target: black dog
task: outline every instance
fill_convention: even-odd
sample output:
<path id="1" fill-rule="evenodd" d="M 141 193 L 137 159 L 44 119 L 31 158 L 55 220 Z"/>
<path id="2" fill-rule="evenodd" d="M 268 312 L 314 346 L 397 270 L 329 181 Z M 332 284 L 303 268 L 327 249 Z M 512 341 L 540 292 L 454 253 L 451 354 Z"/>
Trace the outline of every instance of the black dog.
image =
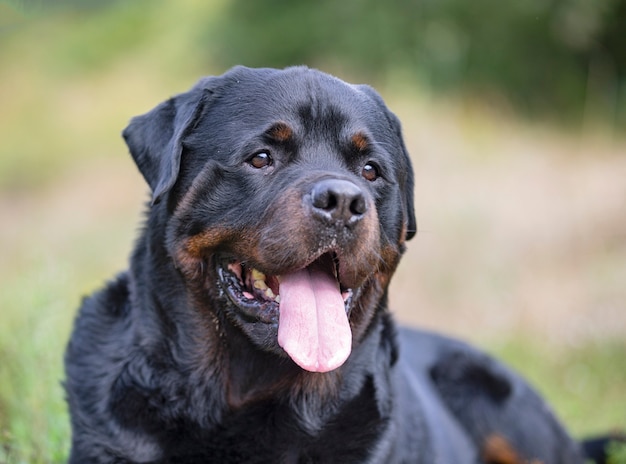
<path id="1" fill-rule="evenodd" d="M 484 354 L 460 342 L 423 332 L 396 329 L 387 309 L 387 287 L 408 241 L 415 233 L 412 171 L 398 121 L 371 87 L 351 85 L 306 67 L 281 70 L 237 68 L 221 76 L 202 79 L 195 87 L 133 120 L 123 134 L 132 155 L 154 196 L 128 270 L 83 303 L 66 355 L 67 391 L 73 428 L 71 463 L 451 463 L 530 463 L 573 464 L 583 462 L 581 446 L 572 441 L 537 394 L 519 377 Z"/>

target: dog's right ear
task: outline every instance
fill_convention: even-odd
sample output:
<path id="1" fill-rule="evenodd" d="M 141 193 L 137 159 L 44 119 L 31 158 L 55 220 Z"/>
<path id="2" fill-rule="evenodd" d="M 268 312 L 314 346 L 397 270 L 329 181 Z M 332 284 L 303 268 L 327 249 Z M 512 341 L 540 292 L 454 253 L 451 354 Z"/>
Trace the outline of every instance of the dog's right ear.
<path id="1" fill-rule="evenodd" d="M 178 177 L 182 152 L 183 152 L 182 139 L 189 131 L 195 127 L 212 92 L 206 88 L 197 86 L 190 91 L 172 98 L 162 103 L 148 113 L 134 118 L 123 132 L 123 136 L 132 156 L 140 171 L 152 190 L 152 205 L 158 203 L 162 198 L 174 185 Z"/>

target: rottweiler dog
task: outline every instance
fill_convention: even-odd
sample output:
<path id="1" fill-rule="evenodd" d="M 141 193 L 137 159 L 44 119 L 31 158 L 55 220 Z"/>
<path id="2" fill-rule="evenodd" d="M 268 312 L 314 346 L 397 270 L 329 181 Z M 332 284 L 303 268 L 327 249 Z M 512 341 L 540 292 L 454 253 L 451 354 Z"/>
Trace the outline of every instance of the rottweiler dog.
<path id="1" fill-rule="evenodd" d="M 411 163 L 402 138 L 400 123 L 372 87 L 350 84 L 305 66 L 280 70 L 237 67 L 222 76 L 203 78 L 192 89 L 133 119 L 123 133 L 131 154 L 152 192 L 146 220 L 130 260 L 130 268 L 83 302 L 65 355 L 66 389 L 72 424 L 71 463 L 325 463 L 574 464 L 584 462 L 582 446 L 571 439 L 541 398 L 518 375 L 485 354 L 461 342 L 427 332 L 397 328 L 388 310 L 387 287 L 408 241 L 416 234 Z"/>

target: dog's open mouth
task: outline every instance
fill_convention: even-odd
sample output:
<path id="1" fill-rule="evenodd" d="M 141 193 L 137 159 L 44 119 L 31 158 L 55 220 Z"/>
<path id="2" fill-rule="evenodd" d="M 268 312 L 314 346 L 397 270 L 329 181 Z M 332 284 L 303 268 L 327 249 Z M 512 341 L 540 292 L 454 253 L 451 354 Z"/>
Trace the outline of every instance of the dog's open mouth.
<path id="1" fill-rule="evenodd" d="M 315 372 L 326 372 L 340 367 L 350 354 L 352 338 L 348 317 L 353 292 L 349 289 L 342 289 L 337 276 L 337 261 L 333 253 L 326 253 L 301 269 L 277 275 L 268 275 L 241 262 L 231 260 L 218 267 L 220 277 L 230 298 L 240 310 L 243 316 L 253 321 L 272 323 L 278 322 L 278 343 L 294 362 L 304 369 Z"/>

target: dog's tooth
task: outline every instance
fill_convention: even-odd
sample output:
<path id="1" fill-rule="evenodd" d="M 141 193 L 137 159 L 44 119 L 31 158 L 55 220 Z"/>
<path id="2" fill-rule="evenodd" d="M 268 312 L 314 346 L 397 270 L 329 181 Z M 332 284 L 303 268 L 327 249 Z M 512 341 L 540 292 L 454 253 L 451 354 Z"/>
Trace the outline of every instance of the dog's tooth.
<path id="1" fill-rule="evenodd" d="M 260 280 L 264 282 L 266 277 L 265 274 L 258 270 L 253 268 L 251 272 L 252 273 L 252 277 L 254 281 Z"/>
<path id="2" fill-rule="evenodd" d="M 276 303 L 280 303 L 280 295 L 278 295 L 274 298 L 276 302 Z"/>
<path id="3" fill-rule="evenodd" d="M 264 290 L 268 289 L 267 285 L 264 280 L 254 280 L 253 284 L 255 289 Z"/>
<path id="4" fill-rule="evenodd" d="M 276 297 L 271 289 L 272 288 L 267 288 L 264 293 L 268 298 L 273 299 Z"/>

